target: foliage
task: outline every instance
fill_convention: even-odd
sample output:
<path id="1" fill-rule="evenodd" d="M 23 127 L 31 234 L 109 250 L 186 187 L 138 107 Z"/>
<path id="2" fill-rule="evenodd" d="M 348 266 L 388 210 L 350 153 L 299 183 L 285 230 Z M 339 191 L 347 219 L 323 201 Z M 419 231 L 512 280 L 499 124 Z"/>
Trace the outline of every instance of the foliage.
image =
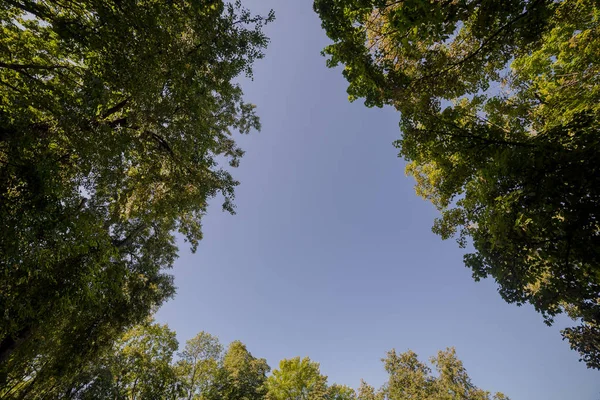
<path id="1" fill-rule="evenodd" d="M 129 331 L 115 344 L 114 357 L 109 358 L 108 364 L 112 372 L 114 384 L 114 391 L 117 397 L 124 398 L 162 399 L 171 397 L 177 381 L 177 377 L 171 365 L 173 355 L 178 346 L 174 331 L 172 331 L 165 325 L 147 323 L 143 325 L 135 327 Z"/>
<path id="2" fill-rule="evenodd" d="M 226 399 L 231 400 L 255 400 L 264 399 L 267 391 L 266 382 L 267 378 L 267 374 L 271 369 L 264 358 L 257 359 L 249 352 L 244 344 L 239 341 L 234 341 L 229 346 L 224 356 L 220 367 L 216 375 L 214 382 L 203 397 L 203 399 L 210 400 Z"/>
<path id="3" fill-rule="evenodd" d="M 388 382 L 377 392 L 369 385 L 363 381 L 358 392 L 358 400 L 400 400 L 411 399 L 452 400 L 456 399 L 475 400 L 505 400 L 509 399 L 499 392 L 493 395 L 474 386 L 471 382 L 461 361 L 456 358 L 455 350 L 453 348 L 438 352 L 437 356 L 431 358 L 431 362 L 435 367 L 437 373 L 432 375 L 431 370 L 427 365 L 419 361 L 416 354 L 411 351 L 399 354 L 394 350 L 389 351 L 386 358 L 382 360 L 389 377 Z"/>
<path id="4" fill-rule="evenodd" d="M 225 160 L 236 167 L 243 152 L 231 137 L 234 131 L 245 133 L 260 126 L 252 105 L 243 101 L 241 88 L 233 81 L 241 74 L 250 74 L 253 61 L 261 57 L 267 41 L 261 27 L 274 16 L 255 16 L 241 7 L 241 2 L 203 1 L 108 0 L 56 1 L 11 0 L 0 3 L 0 218 L 3 222 L 0 244 L 0 387 L 27 382 L 46 385 L 59 376 L 72 374 L 134 323 L 139 323 L 174 292 L 171 276 L 165 273 L 177 255 L 173 232 L 184 234 L 194 250 L 201 237 L 201 220 L 210 198 L 224 195 L 224 209 L 232 212 L 233 189 L 238 183 L 217 161 Z"/>
<path id="5" fill-rule="evenodd" d="M 222 346 L 217 338 L 205 332 L 201 332 L 193 338 L 187 341 L 184 351 L 179 354 L 180 359 L 177 365 L 178 374 L 184 391 L 188 400 L 198 398 L 210 388 L 222 357 Z"/>
<path id="6" fill-rule="evenodd" d="M 223 355 L 223 349 L 217 338 L 205 332 L 200 332 L 197 336 L 187 342 L 185 349 L 180 355 L 180 359 L 175 366 L 186 400 L 196 399 L 209 400 L 213 399 L 244 400 L 263 399 L 266 393 L 266 375 L 270 369 L 265 359 L 258 359 L 252 356 L 244 344 L 238 341 L 233 341 Z"/>
<path id="7" fill-rule="evenodd" d="M 149 320 L 128 331 L 109 348 L 104 351 L 95 360 L 87 360 L 77 371 L 43 380 L 36 377 L 33 383 L 19 387 L 15 386 L 3 394 L 4 398 L 33 399 L 72 399 L 89 400 L 102 398 L 129 399 L 141 398 L 148 399 L 160 399 L 175 398 L 179 389 L 178 378 L 172 365 L 172 357 L 178 345 L 174 332 L 165 325 L 161 325 Z"/>
<path id="8" fill-rule="evenodd" d="M 272 375 L 267 379 L 268 395 L 268 400 L 323 400 L 327 398 L 327 377 L 321 374 L 319 364 L 310 360 L 308 357 L 303 358 L 295 357 L 296 358 L 280 360 L 279 369 L 273 371 Z"/>
<path id="9" fill-rule="evenodd" d="M 328 387 L 327 391 L 326 400 L 356 400 L 356 393 L 354 389 L 345 385 L 333 384 Z"/>
<path id="10" fill-rule="evenodd" d="M 423 399 L 503 400 L 508 399 L 499 393 L 493 396 L 472 384 L 460 360 L 456 358 L 454 349 L 447 349 L 431 359 L 437 373 L 433 376 L 429 367 L 418 360 L 416 354 L 410 351 L 399 355 L 392 349 L 383 361 L 390 380 L 378 391 L 362 380 L 358 392 L 348 386 L 337 384 L 328 385 L 326 376 L 321 374 L 319 364 L 306 357 L 281 360 L 278 368 L 267 378 L 270 369 L 265 359 L 254 357 L 241 341 L 233 341 L 224 353 L 217 337 L 202 331 L 187 342 L 184 349 L 173 359 L 178 347 L 175 332 L 149 319 L 142 324 L 132 328 L 94 360 L 90 360 L 74 373 L 59 377 L 48 385 L 28 385 L 5 392 L 3 398 L 36 399 L 75 399 L 80 400 L 105 399 L 234 400 L 380 400 Z"/>
<path id="11" fill-rule="evenodd" d="M 363 380 L 361 380 L 361 383 L 357 392 L 357 400 L 384 400 L 384 395 L 383 391 L 377 391 L 370 385 Z"/>
<path id="12" fill-rule="evenodd" d="M 554 316 L 565 311 L 581 325 L 562 331 L 574 349 L 578 350 L 589 367 L 600 369 L 600 229 L 598 211 L 600 207 L 599 121 L 600 111 L 599 59 L 600 55 L 600 6 L 593 0 L 430 1 L 426 0 L 316 0 L 314 6 L 332 43 L 325 50 L 330 68 L 344 63 L 343 74 L 349 82 L 349 99 L 364 98 L 367 106 L 393 105 L 401 114 L 402 138 L 395 143 L 408 163 L 407 173 L 415 177 L 417 194 L 431 201 L 442 212 L 433 229 L 445 239 L 456 236 L 461 246 L 472 245 L 476 251 L 464 257 L 476 280 L 490 276 L 498 282 L 503 299 L 518 304 L 531 303 L 551 325 Z"/>

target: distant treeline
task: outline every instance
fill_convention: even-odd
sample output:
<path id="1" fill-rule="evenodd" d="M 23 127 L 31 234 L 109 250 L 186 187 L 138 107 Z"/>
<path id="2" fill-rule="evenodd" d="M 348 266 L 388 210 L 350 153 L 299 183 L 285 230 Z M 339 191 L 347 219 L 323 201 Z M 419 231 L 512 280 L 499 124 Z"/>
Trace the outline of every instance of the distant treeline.
<path id="1" fill-rule="evenodd" d="M 391 350 L 382 361 L 389 380 L 378 391 L 362 380 L 357 391 L 348 386 L 328 382 L 328 378 L 321 373 L 319 364 L 306 357 L 280 360 L 279 367 L 270 373 L 270 368 L 265 359 L 253 356 L 242 342 L 234 341 L 225 349 L 214 335 L 203 332 L 188 340 L 180 353 L 175 332 L 151 320 L 131 329 L 108 350 L 70 375 L 61 375 L 57 372 L 52 380 L 39 381 L 32 375 L 33 382 L 15 380 L 1 392 L 3 398 L 67 399 L 90 400 L 103 399 L 246 400 L 365 400 L 442 399 L 495 400 L 508 399 L 500 393 L 493 395 L 474 386 L 471 382 L 461 361 L 457 359 L 454 349 L 443 350 L 430 359 L 436 374 L 411 351 L 401 353 Z"/>

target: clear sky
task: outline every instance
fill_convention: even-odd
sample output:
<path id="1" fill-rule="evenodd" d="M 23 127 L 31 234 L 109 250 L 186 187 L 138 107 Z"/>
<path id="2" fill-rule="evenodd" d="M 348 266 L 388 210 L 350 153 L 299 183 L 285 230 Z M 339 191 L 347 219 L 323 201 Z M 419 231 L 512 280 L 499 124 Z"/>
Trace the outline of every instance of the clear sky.
<path id="1" fill-rule="evenodd" d="M 184 243 L 173 271 L 179 293 L 157 313 L 157 319 L 177 331 L 181 346 L 202 329 L 219 337 L 223 344 L 240 339 L 256 357 L 265 357 L 273 369 L 283 357 L 307 356 L 321 364 L 321 372 L 329 376 L 329 382 L 358 387 L 361 378 L 378 388 L 386 377 L 380 360 L 391 347 L 401 351 L 413 349 L 423 360 L 452 345 L 476 385 L 489 391 L 502 391 L 513 399 L 599 400 L 600 396 L 600 372 L 588 370 L 559 334 L 560 326 L 547 327 L 532 307 L 506 304 L 500 297 L 492 280 L 476 283 L 462 261 L 463 251 L 453 240 L 443 241 L 430 230 L 437 211 L 414 193 L 412 179 L 404 175 L 404 164 L 391 143 L 399 137 L 399 116 L 393 109 L 368 109 L 359 101 L 349 104 L 341 71 L 327 69 L 320 51 L 328 42 L 309 0 L 244 0 L 245 6 L 259 13 L 274 8 L 277 20 L 265 29 L 272 40 L 264 59 L 256 63 L 254 81 L 244 83 L 247 100 L 257 104 L 263 131 L 237 138 L 247 152 L 234 176 L 241 182 L 236 194 L 237 216 L 222 213 L 216 200 L 204 220 L 204 239 L 193 256 Z"/>

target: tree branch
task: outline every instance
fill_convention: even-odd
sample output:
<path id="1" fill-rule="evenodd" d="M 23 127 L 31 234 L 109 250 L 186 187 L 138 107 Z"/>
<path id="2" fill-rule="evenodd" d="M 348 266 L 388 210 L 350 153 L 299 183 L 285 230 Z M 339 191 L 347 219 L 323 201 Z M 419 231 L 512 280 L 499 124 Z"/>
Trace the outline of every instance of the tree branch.
<path id="1" fill-rule="evenodd" d="M 518 16 L 509 21 L 496 30 L 491 35 L 481 42 L 480 46 L 473 52 L 460 60 L 452 63 L 441 71 L 421 77 L 416 81 L 421 81 L 426 79 L 438 77 L 463 64 L 475 57 L 478 54 L 490 43 L 503 32 L 517 22 L 525 17 L 540 3 L 545 0 L 535 0 L 531 5 L 531 6 Z"/>
<path id="2" fill-rule="evenodd" d="M 120 248 L 121 248 L 131 243 L 131 242 L 142 230 L 146 228 L 146 223 L 142 223 L 139 225 L 124 238 L 119 240 L 113 240 L 112 243 L 115 247 Z"/>
<path id="3" fill-rule="evenodd" d="M 131 96 L 128 96 L 120 102 L 105 111 L 101 116 L 102 119 L 105 119 L 124 108 L 128 103 L 131 99 Z"/>
<path id="4" fill-rule="evenodd" d="M 11 69 L 17 71 L 21 71 L 29 69 L 44 70 L 69 69 L 72 66 L 64 65 L 50 65 L 28 64 L 22 64 L 6 63 L 0 62 L 0 68 Z"/>

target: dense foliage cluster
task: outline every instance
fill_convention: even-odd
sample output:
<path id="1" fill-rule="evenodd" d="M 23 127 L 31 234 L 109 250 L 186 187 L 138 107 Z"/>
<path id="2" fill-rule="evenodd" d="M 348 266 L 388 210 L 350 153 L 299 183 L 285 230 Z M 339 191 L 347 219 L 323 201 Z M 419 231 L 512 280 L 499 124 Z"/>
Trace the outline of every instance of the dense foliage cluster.
<path id="1" fill-rule="evenodd" d="M 62 1 L 11 0 L 0 2 L 0 229 L 0 385 L 28 381 L 32 387 L 51 387 L 54 377 L 71 374 L 129 327 L 140 322 L 174 292 L 171 276 L 165 273 L 176 257 L 174 231 L 184 234 L 194 250 L 201 235 L 201 220 L 209 199 L 220 193 L 225 198 L 224 209 L 232 211 L 233 190 L 237 183 L 216 161 L 228 160 L 235 167 L 243 153 L 231 137 L 235 131 L 245 133 L 260 126 L 252 105 L 243 101 L 241 88 L 233 81 L 241 74 L 250 74 L 253 61 L 262 57 L 267 40 L 261 29 L 273 16 L 256 16 L 241 7 L 241 2 L 204 1 L 110 0 Z"/>
<path id="2" fill-rule="evenodd" d="M 237 400 L 368 400 L 443 399 L 488 400 L 507 400 L 501 393 L 493 395 L 474 386 L 453 349 L 439 352 L 431 361 L 439 374 L 432 376 L 430 368 L 419 361 L 414 351 L 398 354 L 392 349 L 383 361 L 390 380 L 378 391 L 362 381 L 358 392 L 348 386 L 328 383 L 328 378 L 321 373 L 319 364 L 309 359 L 297 357 L 281 361 L 278 368 L 268 377 L 270 369 L 265 359 L 254 357 L 240 341 L 234 341 L 224 350 L 217 337 L 203 331 L 186 342 L 183 352 L 177 353 L 178 345 L 175 333 L 166 326 L 147 320 L 143 324 L 133 327 L 95 360 L 88 362 L 72 373 L 56 377 L 50 386 L 21 387 L 18 383 L 0 392 L 1 398 L 44 399 L 72 399 L 85 400 L 108 399 Z"/>
<path id="3" fill-rule="evenodd" d="M 600 368 L 600 6 L 593 0 L 316 0 L 313 4 L 332 43 L 324 49 L 330 68 L 343 63 L 350 99 L 364 98 L 367 106 L 393 105 L 401 114 L 402 138 L 396 143 L 401 155 L 409 162 L 406 172 L 416 178 L 416 192 L 439 208 L 441 214 L 433 230 L 444 238 L 457 236 L 460 245 L 475 248 L 464 260 L 476 280 L 490 276 L 498 282 L 500 294 L 508 302 L 532 304 L 550 325 L 557 314 L 565 312 L 580 324 L 562 332 L 591 368 Z"/>

